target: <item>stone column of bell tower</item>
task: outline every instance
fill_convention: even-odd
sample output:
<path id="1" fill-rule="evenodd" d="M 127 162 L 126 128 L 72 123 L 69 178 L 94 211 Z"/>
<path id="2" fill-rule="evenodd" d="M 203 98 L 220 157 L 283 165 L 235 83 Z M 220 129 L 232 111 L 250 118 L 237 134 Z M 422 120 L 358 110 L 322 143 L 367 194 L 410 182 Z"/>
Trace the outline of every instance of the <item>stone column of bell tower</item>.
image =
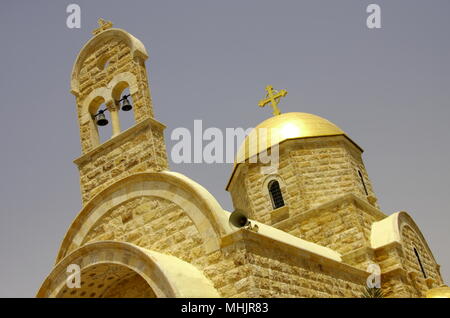
<path id="1" fill-rule="evenodd" d="M 163 133 L 165 126 L 153 118 L 153 108 L 145 64 L 148 55 L 144 46 L 140 41 L 124 30 L 112 28 L 112 23 L 99 19 L 100 27 L 93 31 L 94 37 L 90 39 L 80 52 L 73 67 L 71 82 L 71 92 L 75 95 L 79 122 L 82 156 L 74 161 L 79 168 L 82 199 L 84 205 L 102 190 L 128 175 L 145 171 L 160 171 L 168 168 L 166 149 Z M 125 131 L 121 131 L 120 124 L 121 111 L 119 101 L 127 87 L 131 96 L 135 122 L 134 126 Z M 106 109 L 110 116 L 112 128 L 112 137 L 101 144 L 99 133 L 94 116 L 100 109 Z"/>

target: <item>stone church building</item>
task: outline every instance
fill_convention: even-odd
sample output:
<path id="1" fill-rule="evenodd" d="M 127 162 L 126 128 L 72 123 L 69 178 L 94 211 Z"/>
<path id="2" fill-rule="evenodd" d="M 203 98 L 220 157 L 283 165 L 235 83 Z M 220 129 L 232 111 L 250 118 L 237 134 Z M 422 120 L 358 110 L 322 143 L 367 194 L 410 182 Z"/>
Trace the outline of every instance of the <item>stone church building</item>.
<path id="1" fill-rule="evenodd" d="M 164 138 L 165 125 L 155 119 L 145 60 L 149 56 L 143 44 L 132 35 L 102 20 L 99 26 L 76 58 L 71 77 L 71 91 L 76 99 L 82 154 L 74 161 L 79 170 L 83 207 L 71 224 L 62 242 L 53 268 L 37 293 L 37 297 L 362 297 L 369 275 L 368 264 L 378 264 L 381 270 L 381 287 L 386 297 L 423 297 L 439 291 L 448 292 L 440 273 L 439 267 L 422 233 L 410 215 L 403 211 L 388 215 L 381 211 L 362 159 L 362 148 L 333 123 L 312 114 L 300 113 L 278 114 L 259 124 L 246 138 L 239 151 L 226 188 L 231 195 L 234 208 L 247 216 L 250 221 L 237 227 L 230 220 L 230 215 L 204 187 L 184 175 L 170 171 Z M 259 128 L 268 128 L 278 132 L 266 136 L 267 150 L 278 146 L 279 156 L 278 168 L 272 173 L 263 172 L 264 163 L 253 160 L 261 150 L 250 143 Z M 122 95 L 128 90 L 136 125 L 122 132 L 120 127 L 121 103 L 128 102 Z M 106 107 L 112 125 L 112 137 L 104 143 L 100 142 L 98 126 L 104 114 L 101 107 Z M 80 288 L 68 288 L 68 266 L 77 264 L 82 272 Z"/>

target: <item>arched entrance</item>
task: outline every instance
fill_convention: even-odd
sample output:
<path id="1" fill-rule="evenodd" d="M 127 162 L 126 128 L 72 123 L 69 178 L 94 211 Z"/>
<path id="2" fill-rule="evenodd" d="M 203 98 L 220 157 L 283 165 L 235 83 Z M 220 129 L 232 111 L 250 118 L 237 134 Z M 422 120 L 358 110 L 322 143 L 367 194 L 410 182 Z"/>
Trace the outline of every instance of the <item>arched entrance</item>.
<path id="1" fill-rule="evenodd" d="M 192 265 L 175 257 L 144 249 L 130 243 L 110 241 L 101 241 L 85 245 L 73 252 L 58 263 L 46 279 L 38 292 L 37 297 L 85 297 L 89 298 L 102 297 L 192 297 L 220 297 L 210 281 L 197 269 Z M 72 288 L 69 282 L 73 281 L 70 276 L 74 272 L 67 269 L 73 264 L 80 267 L 80 288 Z"/>
<path id="2" fill-rule="evenodd" d="M 115 264 L 109 264 L 100 264 L 88 267 L 81 272 L 81 281 L 80 288 L 69 288 L 67 285 L 62 288 L 56 296 L 58 298 L 145 298 L 155 298 L 156 294 L 143 277 L 126 266 Z"/>

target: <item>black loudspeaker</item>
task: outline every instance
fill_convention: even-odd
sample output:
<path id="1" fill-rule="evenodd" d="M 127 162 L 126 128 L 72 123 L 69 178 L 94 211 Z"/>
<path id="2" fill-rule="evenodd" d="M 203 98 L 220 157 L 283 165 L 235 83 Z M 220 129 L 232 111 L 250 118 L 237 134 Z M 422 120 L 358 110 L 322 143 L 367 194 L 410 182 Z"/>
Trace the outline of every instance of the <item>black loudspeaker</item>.
<path id="1" fill-rule="evenodd" d="M 250 223 L 247 217 L 245 212 L 239 209 L 236 209 L 236 210 L 232 212 L 229 218 L 229 223 L 235 227 L 241 228 L 246 226 Z"/>

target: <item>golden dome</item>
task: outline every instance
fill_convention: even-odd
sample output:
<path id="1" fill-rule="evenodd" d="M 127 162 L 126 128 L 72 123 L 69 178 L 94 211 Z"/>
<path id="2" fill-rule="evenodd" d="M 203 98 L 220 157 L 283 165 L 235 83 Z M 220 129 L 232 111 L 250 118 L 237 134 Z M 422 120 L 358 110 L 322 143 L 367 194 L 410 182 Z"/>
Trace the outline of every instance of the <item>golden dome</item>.
<path id="1" fill-rule="evenodd" d="M 286 140 L 311 137 L 328 136 L 345 135 L 344 131 L 329 121 L 319 116 L 307 113 L 293 112 L 279 115 L 270 118 L 264 121 L 252 130 L 241 145 L 236 157 L 235 165 L 243 162 L 247 159 L 254 156 L 267 149 Z"/>

